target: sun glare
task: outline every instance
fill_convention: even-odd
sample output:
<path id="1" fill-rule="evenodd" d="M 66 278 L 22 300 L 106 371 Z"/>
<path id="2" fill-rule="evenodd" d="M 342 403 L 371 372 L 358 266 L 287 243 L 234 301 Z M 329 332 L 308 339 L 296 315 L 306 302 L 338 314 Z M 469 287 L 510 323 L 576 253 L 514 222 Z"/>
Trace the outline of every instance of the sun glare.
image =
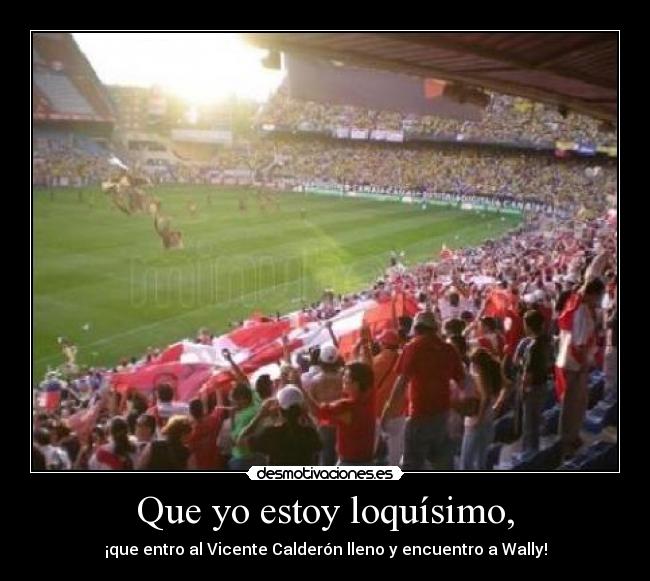
<path id="1" fill-rule="evenodd" d="M 281 82 L 283 75 L 281 71 L 265 69 L 260 62 L 267 52 L 250 46 L 237 33 L 76 33 L 75 38 L 105 84 L 148 86 L 158 85 L 196 105 L 208 104 L 233 96 L 263 101 Z"/>

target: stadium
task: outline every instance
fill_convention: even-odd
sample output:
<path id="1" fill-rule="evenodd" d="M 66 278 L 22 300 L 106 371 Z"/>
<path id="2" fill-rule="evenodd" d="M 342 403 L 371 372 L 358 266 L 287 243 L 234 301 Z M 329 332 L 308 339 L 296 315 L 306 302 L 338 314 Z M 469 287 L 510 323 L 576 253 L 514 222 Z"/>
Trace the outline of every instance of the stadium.
<path id="1" fill-rule="evenodd" d="M 514 33 L 235 33 L 103 34 L 32 32 L 33 449 L 31 470 L 247 470 L 253 466 L 399 466 L 404 470 L 618 471 L 618 32 Z"/>

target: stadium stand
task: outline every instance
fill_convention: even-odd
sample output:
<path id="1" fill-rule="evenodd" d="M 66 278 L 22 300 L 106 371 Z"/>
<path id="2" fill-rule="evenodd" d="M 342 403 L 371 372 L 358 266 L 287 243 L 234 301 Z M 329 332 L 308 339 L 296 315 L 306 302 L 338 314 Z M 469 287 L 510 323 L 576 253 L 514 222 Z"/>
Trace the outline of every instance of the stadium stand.
<path id="1" fill-rule="evenodd" d="M 108 158 L 115 155 L 155 183 L 232 185 L 392 196 L 519 209 L 526 215 L 521 227 L 496 240 L 451 252 L 435 261 L 405 267 L 396 257 L 373 286 L 340 297 L 330 290 L 320 300 L 294 313 L 257 315 L 218 337 L 202 330 L 165 348 L 131 356 L 113 367 L 83 369 L 68 362 L 34 387 L 34 449 L 44 456 L 47 469 L 242 469 L 272 460 L 263 438 L 249 436 L 250 422 L 263 412 L 262 401 L 297 383 L 306 393 L 292 398 L 304 427 L 320 422 L 327 412 L 304 402 L 328 373 L 338 399 L 363 408 L 359 421 L 365 421 L 363 457 L 347 458 L 324 439 L 329 461 L 386 463 L 374 456 L 375 429 L 391 449 L 387 421 L 402 420 L 397 436 L 405 446 L 404 467 L 421 469 L 538 470 L 617 470 L 618 371 L 605 368 L 606 352 L 617 347 L 607 333 L 608 317 L 617 310 L 617 226 L 606 213 L 617 193 L 617 166 L 611 156 L 554 155 L 558 141 L 585 142 L 598 147 L 616 143 L 616 127 L 579 114 L 564 115 L 551 105 L 491 92 L 489 107 L 482 120 L 469 122 L 290 99 L 285 86 L 273 96 L 255 121 L 260 134 L 236 139 L 233 146 L 208 151 L 190 146 L 174 150 L 165 139 L 142 139 L 138 145 L 99 144 L 86 121 L 94 120 L 112 128 L 114 109 L 97 77 L 70 35 L 42 32 L 35 37 L 33 184 L 46 187 L 98 185 L 115 171 Z M 374 369 L 388 338 L 403 362 L 399 367 L 407 380 L 419 372 L 407 366 L 417 346 L 427 341 L 455 364 L 447 378 L 433 362 L 419 382 L 411 382 L 406 399 L 412 408 L 396 405 L 374 410 L 362 398 L 350 399 L 342 393 L 342 372 L 362 356 L 363 364 Z M 413 461 L 415 443 L 405 436 L 404 425 L 414 417 L 418 386 L 433 376 L 446 394 L 452 385 L 477 407 L 452 407 L 451 396 L 441 398 L 440 409 L 418 409 L 428 420 L 450 419 L 463 426 L 461 438 L 436 442 L 438 454 Z M 395 144 L 332 136 L 339 127 L 401 132 L 415 139 Z M 332 334 L 349 324 L 351 313 L 370 313 L 384 326 L 339 336 L 335 349 L 325 322 L 332 322 Z M 155 465 L 150 454 L 154 437 L 179 452 L 179 462 Z M 536 333 L 523 325 L 532 311 L 544 319 L 544 331 Z M 403 311 L 401 323 L 385 313 L 400 297 Z M 419 142 L 434 135 L 456 142 L 454 146 Z M 223 353 L 223 346 L 240 349 L 238 364 Z M 462 316 L 461 331 L 448 331 L 445 324 Z M 575 349 L 584 349 L 584 365 L 570 358 Z M 279 367 L 275 377 L 260 381 L 270 366 Z M 251 447 L 260 446 L 258 455 L 238 440 L 243 433 Z M 470 357 L 457 345 L 466 342 Z M 494 147 L 505 142 L 517 148 Z"/>
<path id="2" fill-rule="evenodd" d="M 354 106 L 334 105 L 291 99 L 287 85 L 282 85 L 261 110 L 256 121 L 257 127 L 272 126 L 276 129 L 309 132 L 334 132 L 338 129 L 383 130 L 403 132 L 405 139 L 438 137 L 453 141 L 518 144 L 523 147 L 536 147 L 543 146 L 554 149 L 557 142 L 578 142 L 596 145 L 616 145 L 616 124 L 605 125 L 599 120 L 584 115 L 574 114 L 563 115 L 558 108 L 512 96 L 490 93 L 490 103 L 480 121 L 465 121 L 433 116 L 423 116 L 386 111 L 374 111 Z"/>
<path id="3" fill-rule="evenodd" d="M 38 72 L 34 74 L 34 81 L 39 90 L 43 93 L 56 111 L 63 113 L 90 115 L 93 113 L 93 109 L 79 91 L 65 75 L 47 72 Z"/>
<path id="4" fill-rule="evenodd" d="M 49 110 L 40 111 L 33 118 L 38 121 L 59 120 L 91 120 L 112 125 L 114 118 L 113 106 L 106 91 L 89 63 L 70 34 L 58 33 L 34 33 L 33 38 L 32 62 L 34 74 L 33 83 L 43 96 L 49 100 Z"/>

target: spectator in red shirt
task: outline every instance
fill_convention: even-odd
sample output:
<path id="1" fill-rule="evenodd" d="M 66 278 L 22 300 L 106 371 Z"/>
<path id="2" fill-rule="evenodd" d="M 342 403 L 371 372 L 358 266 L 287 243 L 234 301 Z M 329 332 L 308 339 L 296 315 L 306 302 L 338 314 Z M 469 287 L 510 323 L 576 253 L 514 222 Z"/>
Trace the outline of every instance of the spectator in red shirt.
<path id="1" fill-rule="evenodd" d="M 432 312 L 419 312 L 414 321 L 413 328 L 415 336 L 404 348 L 397 365 L 398 376 L 391 395 L 382 414 L 382 426 L 395 405 L 402 397 L 408 386 L 409 412 L 405 432 L 405 442 L 403 464 L 404 469 L 411 470 L 423 469 L 430 453 L 443 458 L 442 465 L 449 464 L 449 441 L 447 429 L 450 406 L 450 381 L 453 380 L 460 384 L 464 378 L 465 372 L 459 355 L 454 347 L 444 342 L 438 335 L 438 325 Z"/>
<path id="2" fill-rule="evenodd" d="M 187 439 L 186 444 L 194 458 L 197 470 L 209 470 L 224 469 L 225 462 L 217 446 L 217 437 L 227 414 L 225 407 L 217 405 L 210 414 L 206 416 L 203 402 L 199 399 L 195 399 L 190 402 L 189 410 L 192 426 L 192 431 Z"/>
<path id="3" fill-rule="evenodd" d="M 306 389 L 304 393 L 316 412 L 319 419 L 328 421 L 336 427 L 336 451 L 339 459 L 337 465 L 342 466 L 368 465 L 373 463 L 375 444 L 375 432 L 376 422 L 374 388 L 374 376 L 371 365 L 366 362 L 356 362 L 346 365 L 343 377 L 343 397 L 332 402 L 319 404 Z"/>
<path id="4" fill-rule="evenodd" d="M 399 359 L 399 336 L 396 330 L 387 329 L 377 338 L 382 350 L 373 357 L 373 370 L 375 377 L 375 387 L 376 407 L 377 415 L 381 414 L 390 395 L 397 376 L 397 363 Z M 394 412 L 391 417 L 387 418 L 383 436 L 386 444 L 388 465 L 395 466 L 401 462 L 403 452 L 404 432 L 407 408 L 406 397 L 401 405 L 396 405 Z"/>

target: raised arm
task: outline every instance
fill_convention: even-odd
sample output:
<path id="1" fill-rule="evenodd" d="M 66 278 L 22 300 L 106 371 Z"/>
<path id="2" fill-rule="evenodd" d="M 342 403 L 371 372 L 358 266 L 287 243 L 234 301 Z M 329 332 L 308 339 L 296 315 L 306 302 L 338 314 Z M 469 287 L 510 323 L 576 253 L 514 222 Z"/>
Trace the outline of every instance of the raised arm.
<path id="1" fill-rule="evenodd" d="M 289 342 L 288 338 L 286 334 L 283 334 L 281 338 L 283 351 L 283 360 L 289 365 L 291 365 L 291 353 L 289 347 Z"/>
<path id="2" fill-rule="evenodd" d="M 361 329 L 361 355 L 360 360 L 364 363 L 368 365 L 372 368 L 373 364 L 373 360 L 371 346 L 372 338 L 371 331 L 369 326 L 364 324 Z"/>
<path id="3" fill-rule="evenodd" d="M 247 377 L 238 365 L 233 359 L 232 355 L 228 349 L 223 349 L 222 352 L 223 357 L 227 360 L 231 367 L 231 370 L 237 382 L 245 383 L 250 385 L 249 381 Z"/>
<path id="4" fill-rule="evenodd" d="M 332 340 L 334 345 L 338 350 L 339 347 L 339 342 L 336 336 L 333 331 L 332 324 L 332 320 L 327 320 L 329 321 L 326 321 L 325 325 Z"/>

